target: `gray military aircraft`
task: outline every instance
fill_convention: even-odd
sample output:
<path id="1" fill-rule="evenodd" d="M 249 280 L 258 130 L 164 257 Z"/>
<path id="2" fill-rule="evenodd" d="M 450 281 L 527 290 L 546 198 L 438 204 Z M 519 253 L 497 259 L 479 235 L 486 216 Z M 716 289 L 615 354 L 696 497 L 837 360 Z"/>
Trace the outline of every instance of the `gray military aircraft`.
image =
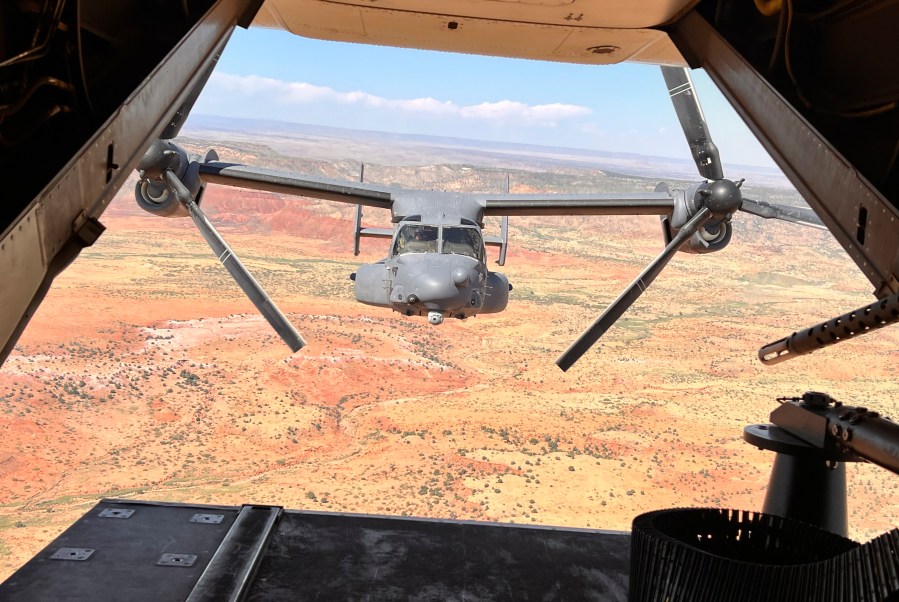
<path id="1" fill-rule="evenodd" d="M 240 262 L 199 208 L 205 184 L 212 183 L 356 204 L 355 251 L 358 256 L 360 237 L 380 237 L 392 239 L 387 257 L 377 263 L 361 265 L 351 277 L 355 282 L 355 296 L 360 303 L 392 309 L 408 316 L 425 316 L 435 326 L 449 317 L 464 319 L 479 314 L 500 312 L 506 308 L 511 287 L 506 275 L 488 270 L 485 245 L 500 246 L 498 265 L 504 265 L 508 240 L 508 216 L 659 214 L 666 246 L 660 254 L 556 362 L 565 371 L 602 336 L 651 283 L 676 252 L 707 253 L 722 250 L 732 239 L 731 219 L 737 211 L 821 228 L 825 227 L 810 209 L 776 205 L 741 197 L 741 181 L 726 180 L 716 146 L 712 141 L 687 69 L 662 66 L 662 73 L 703 181 L 681 190 L 661 182 L 654 192 L 626 194 L 508 194 L 489 195 L 403 189 L 369 184 L 361 176 L 359 183 L 297 175 L 220 161 L 213 150 L 204 157 L 191 157 L 173 142 L 158 140 L 148 150 L 138 167 L 141 178 L 136 187 L 136 200 L 141 208 L 159 217 L 191 216 L 225 267 L 294 352 L 306 343 Z M 362 206 L 391 209 L 394 229 L 362 228 Z M 482 232 L 485 216 L 503 216 L 500 237 L 485 237 Z"/>

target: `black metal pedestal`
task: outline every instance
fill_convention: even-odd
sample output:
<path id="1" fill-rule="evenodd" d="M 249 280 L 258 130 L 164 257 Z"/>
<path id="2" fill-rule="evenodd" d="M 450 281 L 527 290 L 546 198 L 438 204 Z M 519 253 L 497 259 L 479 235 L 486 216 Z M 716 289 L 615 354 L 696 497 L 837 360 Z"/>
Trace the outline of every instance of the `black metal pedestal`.
<path id="1" fill-rule="evenodd" d="M 744 430 L 744 440 L 760 448 L 777 452 L 769 481 L 762 512 L 805 522 L 846 537 L 848 532 L 845 461 L 851 459 L 844 455 L 809 444 L 776 425 L 748 425 Z"/>
<path id="2" fill-rule="evenodd" d="M 845 463 L 778 453 L 775 458 L 763 507 L 763 512 L 794 519 L 818 526 L 828 531 L 846 537 L 848 533 L 848 524 Z"/>

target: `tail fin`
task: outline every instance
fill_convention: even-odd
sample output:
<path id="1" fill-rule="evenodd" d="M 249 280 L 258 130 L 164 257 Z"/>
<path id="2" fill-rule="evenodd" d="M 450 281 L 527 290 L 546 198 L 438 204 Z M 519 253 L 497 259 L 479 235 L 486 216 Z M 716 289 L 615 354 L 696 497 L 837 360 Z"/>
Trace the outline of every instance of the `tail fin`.
<path id="1" fill-rule="evenodd" d="M 491 236 L 484 237 L 485 246 L 500 246 L 499 256 L 497 260 L 497 265 L 504 266 L 508 244 L 508 232 L 509 216 L 502 216 L 501 223 L 501 232 L 499 237 Z M 510 178 L 508 172 L 505 178 L 503 194 L 508 194 L 510 190 Z"/>
<path id="2" fill-rule="evenodd" d="M 363 228 L 362 224 L 363 210 L 362 212 L 363 205 L 357 205 L 354 230 L 354 255 L 358 256 L 360 252 L 360 241 L 362 237 L 381 238 L 385 238 L 389 239 L 393 237 L 393 229 L 377 228 Z M 365 166 L 362 162 L 360 169 L 360 182 L 364 182 L 364 174 Z"/>

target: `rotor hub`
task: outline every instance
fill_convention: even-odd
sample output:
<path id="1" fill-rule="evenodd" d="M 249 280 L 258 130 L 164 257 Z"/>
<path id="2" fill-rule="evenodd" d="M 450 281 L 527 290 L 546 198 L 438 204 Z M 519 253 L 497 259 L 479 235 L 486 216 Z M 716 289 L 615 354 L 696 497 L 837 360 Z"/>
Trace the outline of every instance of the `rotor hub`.
<path id="1" fill-rule="evenodd" d="M 701 196 L 698 200 L 700 205 L 707 207 L 712 212 L 713 218 L 723 219 L 727 219 L 737 211 L 739 210 L 742 204 L 742 197 L 738 184 L 728 179 L 720 179 L 711 183 L 706 187 L 699 188 L 698 194 Z"/>
<path id="2" fill-rule="evenodd" d="M 163 181 L 163 172 L 170 170 L 178 176 L 182 177 L 190 160 L 185 150 L 169 140 L 156 139 L 147 150 L 137 166 L 142 179 L 159 181 Z"/>

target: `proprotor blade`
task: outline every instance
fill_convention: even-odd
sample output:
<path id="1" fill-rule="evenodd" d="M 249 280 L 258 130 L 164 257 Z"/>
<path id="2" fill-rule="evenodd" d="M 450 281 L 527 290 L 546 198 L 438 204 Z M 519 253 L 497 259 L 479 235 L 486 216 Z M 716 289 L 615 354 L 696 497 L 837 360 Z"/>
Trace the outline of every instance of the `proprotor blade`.
<path id="1" fill-rule="evenodd" d="M 807 208 L 795 207 L 774 204 L 763 201 L 759 201 L 743 197 L 742 201 L 741 210 L 748 213 L 767 219 L 778 219 L 821 229 L 827 228 L 814 212 Z"/>
<path id="2" fill-rule="evenodd" d="M 602 314 L 555 362 L 563 371 L 567 371 L 623 314 L 649 286 L 683 244 L 701 227 L 711 218 L 711 211 L 703 206 L 684 226 L 664 249 L 619 296 Z"/>
<path id="3" fill-rule="evenodd" d="M 191 217 L 216 256 L 264 317 L 294 353 L 307 344 L 302 337 L 245 267 L 190 196 L 186 188 L 172 172 L 167 169 L 165 176 L 168 184 L 178 195 L 179 200 L 186 206 Z"/>
<path id="4" fill-rule="evenodd" d="M 718 180 L 724 177 L 718 150 L 712 140 L 688 70 L 684 68 L 663 66 L 661 68 L 674 107 L 700 175 L 709 180 Z"/>

